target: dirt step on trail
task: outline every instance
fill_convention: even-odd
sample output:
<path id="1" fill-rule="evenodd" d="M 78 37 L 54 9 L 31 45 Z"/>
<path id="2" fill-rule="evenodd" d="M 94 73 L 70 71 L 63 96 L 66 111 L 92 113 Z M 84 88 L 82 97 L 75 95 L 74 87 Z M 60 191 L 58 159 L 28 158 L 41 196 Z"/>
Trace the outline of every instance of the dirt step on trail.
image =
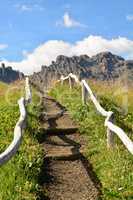
<path id="1" fill-rule="evenodd" d="M 64 107 L 53 99 L 49 97 L 43 97 L 42 106 L 44 110 L 43 111 L 40 117 L 40 120 L 44 122 L 42 124 L 42 128 L 44 128 L 47 133 L 53 133 L 68 132 L 66 133 L 75 132 L 78 128 L 78 127 L 69 116 L 69 114 L 66 109 L 65 107 Z"/>
<path id="2" fill-rule="evenodd" d="M 74 122 L 65 108 L 53 99 L 49 97 L 43 97 L 42 106 L 43 110 L 40 116 L 40 120 L 44 131 L 41 143 L 43 146 L 46 153 L 44 160 L 44 165 L 41 173 L 41 177 L 43 181 L 41 183 L 43 186 L 45 191 L 47 191 L 47 197 L 41 199 L 50 200 L 96 200 L 100 199 L 100 183 L 94 172 L 92 167 L 88 160 L 84 157 L 84 153 L 86 146 L 86 138 L 78 133 L 78 125 Z"/>

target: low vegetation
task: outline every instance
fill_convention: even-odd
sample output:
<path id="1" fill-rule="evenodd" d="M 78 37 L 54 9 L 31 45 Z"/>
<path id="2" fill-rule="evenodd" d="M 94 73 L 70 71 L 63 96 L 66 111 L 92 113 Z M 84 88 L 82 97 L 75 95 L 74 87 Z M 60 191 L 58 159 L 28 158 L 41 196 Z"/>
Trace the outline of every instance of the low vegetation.
<path id="1" fill-rule="evenodd" d="M 120 140 L 116 135 L 115 138 L 115 142 L 116 146 L 113 150 L 107 149 L 106 138 L 106 129 L 104 126 L 104 122 L 105 118 L 103 117 L 96 111 L 94 106 L 89 99 L 87 105 L 82 105 L 81 98 L 81 88 L 76 86 L 71 90 L 69 89 L 68 84 L 64 84 L 62 87 L 59 83 L 55 88 L 50 91 L 50 95 L 54 97 L 64 105 L 65 105 L 68 110 L 71 114 L 75 120 L 77 120 L 80 125 L 80 130 L 81 134 L 86 134 L 88 139 L 88 144 L 85 155 L 89 159 L 93 166 L 95 172 L 98 178 L 102 184 L 102 200 L 129 200 L 133 199 L 133 157 L 123 145 Z M 132 97 L 133 91 L 129 86 L 128 90 L 124 90 L 121 83 L 107 83 L 92 81 L 90 81 L 89 84 L 99 100 L 101 104 L 106 110 L 112 110 L 115 114 L 115 123 L 124 129 L 128 136 L 133 140 L 133 109 Z"/>
<path id="2" fill-rule="evenodd" d="M 38 179 L 43 161 L 42 150 L 36 138 L 37 132 L 39 128 L 39 123 L 37 117 L 39 107 L 35 106 L 39 103 L 39 98 L 33 89 L 33 100 L 31 104 L 32 105 L 28 105 L 28 121 L 26 130 L 24 131 L 22 143 L 16 155 L 8 162 L 4 165 L 0 167 L 0 200 L 30 200 L 39 199 L 38 194 L 41 193 L 41 187 L 39 186 Z M 17 100 L 23 95 L 24 97 L 24 82 L 17 82 L 9 86 L 0 82 L 0 152 L 3 152 L 11 142 L 13 138 L 13 133 L 15 125 L 19 117 L 19 109 L 17 104 Z"/>

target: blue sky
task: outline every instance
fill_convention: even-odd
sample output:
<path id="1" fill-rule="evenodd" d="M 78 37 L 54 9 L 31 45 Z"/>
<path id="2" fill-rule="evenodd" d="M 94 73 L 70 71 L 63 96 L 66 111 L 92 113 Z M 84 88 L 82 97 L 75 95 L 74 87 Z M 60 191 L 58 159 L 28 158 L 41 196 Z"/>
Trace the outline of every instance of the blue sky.
<path id="1" fill-rule="evenodd" d="M 107 40 L 106 49 L 104 44 L 103 50 L 109 50 L 114 48 L 114 52 L 118 53 L 126 57 L 132 57 L 131 51 L 133 50 L 133 0 L 113 0 L 109 1 L 105 0 L 58 0 L 5 0 L 1 1 L 0 8 L 1 12 L 0 13 L 0 60 L 6 60 L 9 62 L 21 62 L 26 59 L 27 56 L 32 54 L 33 55 L 37 48 L 41 47 L 50 41 L 62 41 L 67 44 L 73 45 L 77 43 L 78 41 L 82 42 L 88 37 L 92 36 L 91 40 L 94 38 L 99 46 L 99 41 L 101 46 L 103 41 L 95 39 L 95 36 L 101 37 L 101 39 Z M 108 45 L 112 39 L 116 39 L 116 45 L 122 42 L 123 51 L 116 51 L 114 42 L 110 49 L 107 48 Z M 40 64 L 45 63 L 45 57 L 47 56 L 47 52 L 44 52 L 44 61 L 35 62 Z M 121 41 L 119 37 L 125 39 Z M 130 48 L 126 47 L 129 43 Z M 53 44 L 55 48 L 55 50 L 57 45 Z M 75 53 L 76 55 L 77 50 L 76 48 Z M 89 48 L 90 54 L 91 56 L 91 51 Z M 121 45 L 118 46 L 121 48 Z M 50 58 L 51 51 L 49 56 Z M 86 45 L 91 43 L 87 43 Z M 53 58 L 55 57 L 51 56 Z"/>

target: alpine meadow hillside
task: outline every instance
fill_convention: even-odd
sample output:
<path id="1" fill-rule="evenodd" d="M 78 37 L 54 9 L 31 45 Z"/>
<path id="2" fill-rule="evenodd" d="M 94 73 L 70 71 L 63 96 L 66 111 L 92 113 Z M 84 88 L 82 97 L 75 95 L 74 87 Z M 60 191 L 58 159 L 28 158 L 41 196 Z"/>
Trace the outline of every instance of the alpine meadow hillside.
<path id="1" fill-rule="evenodd" d="M 93 92 L 105 110 L 114 112 L 115 119 L 115 123 L 124 130 L 130 139 L 133 140 L 133 101 L 132 103 L 133 95 L 132 85 L 133 75 L 133 60 L 126 60 L 109 52 L 104 52 L 90 58 L 86 55 L 80 56 L 67 57 L 62 55 L 57 57 L 56 61 L 49 66 L 42 66 L 41 72 L 35 73 L 29 78 L 36 89 L 46 94 L 46 90 L 54 98 L 67 108 L 68 111 L 79 124 L 80 126 L 79 130 L 81 134 L 85 135 L 88 137 L 85 155 L 86 157 L 91 163 L 97 176 L 102 184 L 102 199 L 107 200 L 114 200 L 116 199 L 129 200 L 133 199 L 133 174 L 132 170 L 133 162 L 133 158 L 117 136 L 115 136 L 115 148 L 112 150 L 108 150 L 106 142 L 106 129 L 104 126 L 104 118 L 97 114 L 94 106 L 88 97 L 87 105 L 82 104 L 81 88 L 75 84 L 70 90 L 69 86 L 69 82 L 66 80 L 62 86 L 59 81 L 62 75 L 65 77 L 70 73 L 76 74 L 79 80 L 85 79 L 87 81 Z"/>
<path id="2" fill-rule="evenodd" d="M 96 174 L 102 185 L 102 194 L 101 199 L 106 200 L 129 200 L 133 199 L 133 159 L 132 155 L 128 151 L 117 136 L 115 134 L 115 146 L 112 150 L 107 148 L 106 128 L 104 126 L 104 117 L 101 117 L 97 112 L 94 105 L 89 98 L 86 105 L 82 104 L 81 88 L 76 85 L 70 90 L 69 85 L 67 82 L 63 84 L 63 86 L 59 83 L 51 90 L 49 94 L 56 99 L 67 108 L 70 113 L 73 117 L 80 125 L 79 132 L 83 135 L 87 136 L 87 144 L 85 153 L 85 157 L 92 163 L 93 169 Z M 131 85 L 129 86 L 128 91 L 123 90 L 122 83 L 120 82 L 114 82 L 116 83 L 92 80 L 88 80 L 89 85 L 96 96 L 100 103 L 106 110 L 114 112 L 115 119 L 115 123 L 124 130 L 130 139 L 133 140 L 133 101 L 132 103 L 133 95 L 133 90 Z"/>
<path id="3" fill-rule="evenodd" d="M 0 200 L 133 200 L 133 0 L 113 0 L 109 1 L 105 0 L 100 1 L 96 0 L 5 0 L 0 2 L 0 124 Z"/>
<path id="4" fill-rule="evenodd" d="M 39 106 L 40 98 L 37 93 L 33 88 L 32 93 L 32 103 L 27 107 L 28 111 L 28 116 L 27 127 L 23 134 L 22 138 L 22 142 L 19 149 L 13 158 L 6 163 L 0 167 L 0 200 L 6 200 L 10 199 L 15 200 L 20 200 L 24 199 L 31 200 L 39 199 L 39 196 L 43 193 L 41 187 L 39 183 L 39 177 L 43 161 L 43 151 L 41 147 L 38 142 L 37 135 L 39 131 L 39 123 L 37 118 L 39 111 Z M 9 84 L 0 82 L 0 125 L 1 123 L 0 132 L 0 153 L 4 152 L 10 144 L 13 139 L 14 133 L 14 129 L 17 121 L 18 121 L 20 113 L 18 105 L 18 99 L 24 95 L 25 91 L 24 89 L 25 85 L 25 80 L 18 80 L 13 83 Z"/>

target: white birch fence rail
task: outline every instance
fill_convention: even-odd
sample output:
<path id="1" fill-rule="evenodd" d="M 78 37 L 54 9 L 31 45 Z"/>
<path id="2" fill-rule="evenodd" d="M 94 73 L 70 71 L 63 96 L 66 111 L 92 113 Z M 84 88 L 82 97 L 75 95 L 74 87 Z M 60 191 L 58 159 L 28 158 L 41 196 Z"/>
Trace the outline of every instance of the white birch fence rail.
<path id="1" fill-rule="evenodd" d="M 2 165 L 11 159 L 16 153 L 19 148 L 19 147 L 21 143 L 23 132 L 24 129 L 26 125 L 26 120 L 27 114 L 26 109 L 26 105 L 31 102 L 31 92 L 30 88 L 29 81 L 28 77 L 26 77 L 25 84 L 25 98 L 23 97 L 21 97 L 18 101 L 19 108 L 20 112 L 20 116 L 18 121 L 15 127 L 14 132 L 14 136 L 13 140 L 6 150 L 0 154 L 0 165 Z"/>
<path id="2" fill-rule="evenodd" d="M 107 127 L 107 147 L 109 148 L 113 148 L 115 146 L 114 141 L 114 133 L 118 136 L 130 153 L 133 154 L 133 142 L 131 140 L 123 130 L 119 127 L 113 123 L 113 115 L 114 115 L 112 111 L 106 111 L 100 104 L 94 95 L 91 89 L 85 80 L 79 81 L 79 80 L 76 75 L 75 75 L 71 73 L 69 75 L 65 77 L 62 75 L 60 79 L 62 86 L 63 84 L 63 82 L 68 79 L 69 81 L 69 85 L 71 90 L 73 84 L 73 80 L 76 80 L 74 81 L 82 86 L 82 100 L 83 104 L 85 104 L 87 100 L 87 96 L 89 95 L 91 100 L 95 106 L 97 110 L 102 116 L 106 117 L 104 125 Z"/>

